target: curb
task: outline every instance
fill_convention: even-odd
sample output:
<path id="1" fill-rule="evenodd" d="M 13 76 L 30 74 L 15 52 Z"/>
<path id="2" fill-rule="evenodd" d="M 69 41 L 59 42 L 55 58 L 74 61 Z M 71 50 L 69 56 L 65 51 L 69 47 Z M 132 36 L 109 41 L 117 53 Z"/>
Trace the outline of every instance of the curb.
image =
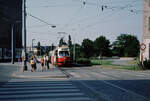
<path id="1" fill-rule="evenodd" d="M 14 73 L 15 74 L 12 74 L 13 77 L 22 78 L 67 78 L 67 76 L 66 75 L 62 76 L 28 76 L 22 75 L 18 75 Z"/>

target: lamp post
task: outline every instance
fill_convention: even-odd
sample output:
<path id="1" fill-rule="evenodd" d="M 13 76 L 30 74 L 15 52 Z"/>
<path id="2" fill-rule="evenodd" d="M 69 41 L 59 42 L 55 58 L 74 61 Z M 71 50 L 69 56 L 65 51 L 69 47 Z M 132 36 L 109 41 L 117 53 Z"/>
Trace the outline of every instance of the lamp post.
<path id="1" fill-rule="evenodd" d="M 75 47 L 76 49 L 75 40 L 74 38 L 74 42 L 73 53 L 73 59 L 75 64 L 76 62 L 76 52 L 74 51 L 76 51 Z"/>
<path id="2" fill-rule="evenodd" d="M 12 24 L 11 27 L 11 42 L 12 40 L 11 47 L 12 52 L 11 55 L 12 53 L 11 59 L 11 63 L 14 64 L 14 57 L 15 53 L 14 55 L 15 49 L 15 41 L 14 43 L 15 39 L 14 40 L 15 36 L 15 33 L 13 32 L 14 30 L 14 24 Z"/>
<path id="3" fill-rule="evenodd" d="M 33 41 L 35 41 L 35 39 L 32 39 L 32 52 L 33 50 Z"/>
<path id="4" fill-rule="evenodd" d="M 12 53 L 11 59 L 11 63 L 14 64 L 15 55 L 16 45 L 16 33 L 14 33 L 14 28 L 15 24 L 20 23 L 22 22 L 18 20 L 18 21 L 11 22 L 11 53 L 12 51 L 11 55 Z"/>

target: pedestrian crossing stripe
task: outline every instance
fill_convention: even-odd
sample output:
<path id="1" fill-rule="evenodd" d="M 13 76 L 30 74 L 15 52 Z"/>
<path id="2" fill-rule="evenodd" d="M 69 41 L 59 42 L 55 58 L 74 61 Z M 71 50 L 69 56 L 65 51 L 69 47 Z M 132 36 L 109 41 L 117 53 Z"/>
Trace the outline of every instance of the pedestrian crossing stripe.
<path id="1" fill-rule="evenodd" d="M 70 82 L 66 81 L 67 82 L 55 81 L 49 81 L 45 82 L 41 81 L 34 81 L 30 82 L 9 82 L 5 84 L 0 87 L 0 101 L 36 101 L 34 100 L 39 101 L 91 101 L 91 99 L 84 94 L 80 89 L 75 86 Z"/>

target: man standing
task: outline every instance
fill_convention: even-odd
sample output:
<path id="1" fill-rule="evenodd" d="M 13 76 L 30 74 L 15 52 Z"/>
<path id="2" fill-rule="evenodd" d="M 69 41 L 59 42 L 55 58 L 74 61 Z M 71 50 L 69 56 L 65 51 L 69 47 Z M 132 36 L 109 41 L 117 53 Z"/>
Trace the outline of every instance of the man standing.
<path id="1" fill-rule="evenodd" d="M 42 55 L 41 60 L 41 69 L 43 72 L 44 68 L 44 59 Z"/>
<path id="2" fill-rule="evenodd" d="M 47 54 L 45 58 L 46 60 L 47 69 L 49 69 L 49 56 Z"/>

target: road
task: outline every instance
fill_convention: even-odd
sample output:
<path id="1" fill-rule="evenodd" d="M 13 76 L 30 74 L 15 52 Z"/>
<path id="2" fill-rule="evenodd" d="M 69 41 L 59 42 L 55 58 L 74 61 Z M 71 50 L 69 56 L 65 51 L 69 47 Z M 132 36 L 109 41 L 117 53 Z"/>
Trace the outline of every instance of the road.
<path id="1" fill-rule="evenodd" d="M 65 74 L 69 76 L 68 78 L 15 78 L 11 76 L 12 73 L 19 69 L 19 66 L 5 65 L 0 64 L 0 76 L 3 78 L 0 78 L 0 101 L 11 101 L 9 100 L 16 101 L 50 101 L 48 100 L 55 101 L 150 101 L 150 92 L 149 94 L 150 88 L 150 71 L 133 71 L 123 70 L 109 69 L 103 68 L 99 66 L 91 67 L 65 67 L 61 69 Z"/>
<path id="2" fill-rule="evenodd" d="M 8 82 L 11 78 L 12 80 L 12 76 L 11 76 L 13 72 L 14 72 L 19 69 L 20 69 L 21 64 L 16 64 L 12 65 L 11 63 L 0 63 L 0 80 L 1 84 L 3 82 Z"/>
<path id="3" fill-rule="evenodd" d="M 12 74 L 16 71 L 20 69 L 20 66 L 14 65 L 8 64 L 10 65 L 4 64 L 0 64 L 0 76 L 4 78 L 1 78 L 0 81 L 0 101 L 94 101 L 93 99 L 86 95 L 86 93 L 81 90 L 80 89 L 80 88 L 73 83 L 67 78 L 28 78 L 12 77 Z M 50 72 L 52 72 L 51 70 Z"/>
<path id="4" fill-rule="evenodd" d="M 121 70 L 107 69 L 97 66 L 95 67 L 80 67 L 68 68 L 64 68 L 63 71 L 70 76 L 70 80 L 73 82 L 77 82 L 78 80 L 78 85 L 80 84 L 84 86 L 86 88 L 82 88 L 84 89 L 87 88 L 91 93 L 92 91 L 93 96 L 97 97 L 98 100 L 102 99 L 106 101 L 150 101 L 150 92 L 149 94 L 150 88 L 150 71 L 135 71 Z"/>

